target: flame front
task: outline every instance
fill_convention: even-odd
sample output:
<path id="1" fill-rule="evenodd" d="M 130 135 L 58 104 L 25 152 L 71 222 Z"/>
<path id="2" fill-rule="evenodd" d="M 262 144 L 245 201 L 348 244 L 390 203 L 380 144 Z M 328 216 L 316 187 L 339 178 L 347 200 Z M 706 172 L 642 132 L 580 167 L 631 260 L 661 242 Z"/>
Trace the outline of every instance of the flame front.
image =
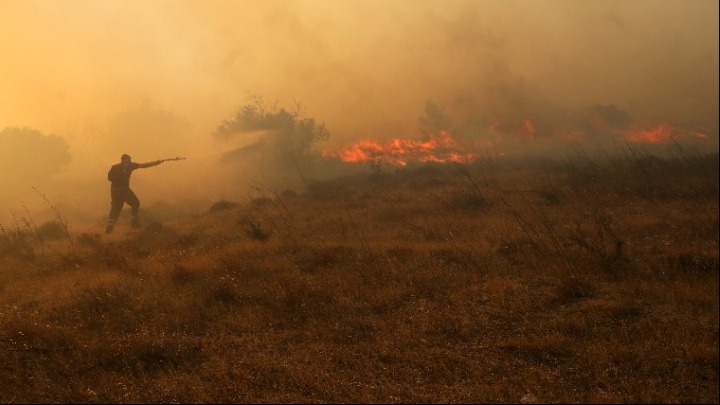
<path id="1" fill-rule="evenodd" d="M 627 140 L 634 143 L 640 143 L 661 144 L 669 141 L 675 137 L 675 129 L 671 126 L 667 124 L 662 124 L 651 128 L 632 131 L 626 135 Z"/>
<path id="2" fill-rule="evenodd" d="M 336 157 L 343 161 L 353 163 L 365 162 L 378 163 L 388 163 L 400 166 L 406 166 L 410 161 L 423 162 L 435 162 L 440 163 L 451 162 L 466 163 L 473 160 L 476 155 L 469 153 L 461 152 L 454 138 L 445 131 L 441 131 L 437 134 L 431 135 L 429 140 L 423 141 L 404 139 L 393 139 L 383 144 L 369 140 L 362 140 L 354 144 L 345 147 L 335 152 L 326 152 L 322 154 L 327 157 Z"/>
<path id="3" fill-rule="evenodd" d="M 698 141 L 711 142 L 718 138 L 702 132 L 684 130 L 678 127 L 665 123 L 643 126 L 630 126 L 623 117 L 606 120 L 601 114 L 586 114 L 586 125 L 560 128 L 553 131 L 544 126 L 542 130 L 529 118 L 514 120 L 498 120 L 489 125 L 482 139 L 471 141 L 464 137 L 458 140 L 446 131 L 440 131 L 436 134 L 430 135 L 428 140 L 393 139 L 384 143 L 365 139 L 332 152 L 322 152 L 325 158 L 335 158 L 350 163 L 384 163 L 405 167 L 409 162 L 457 163 L 467 163 L 487 157 L 511 154 L 519 148 L 534 145 L 541 148 L 569 140 L 576 142 L 585 139 L 604 139 L 637 144 L 660 145 L 678 141 Z"/>
<path id="4" fill-rule="evenodd" d="M 676 140 L 693 139 L 710 140 L 710 135 L 700 132 L 682 131 L 668 124 L 661 124 L 650 128 L 631 131 L 625 135 L 626 139 L 631 142 L 636 143 L 661 144 Z"/>

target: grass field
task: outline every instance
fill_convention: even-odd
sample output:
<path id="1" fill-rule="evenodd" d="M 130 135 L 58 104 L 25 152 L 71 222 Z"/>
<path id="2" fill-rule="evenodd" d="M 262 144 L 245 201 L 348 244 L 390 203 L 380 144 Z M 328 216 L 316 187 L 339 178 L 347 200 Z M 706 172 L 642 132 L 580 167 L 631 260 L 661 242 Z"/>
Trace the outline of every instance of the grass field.
<path id="1" fill-rule="evenodd" d="M 163 222 L 146 221 L 141 231 L 129 232 L 129 221 L 120 223 L 115 234 L 73 233 L 71 227 L 34 226 L 31 218 L 3 225 L 0 241 L 0 402 L 7 403 L 298 403 L 718 403 L 718 295 L 718 155 L 687 155 L 664 158 L 646 155 L 614 159 L 516 160 L 496 158 L 465 165 L 414 165 L 310 183 L 300 191 L 253 189 L 246 201 L 217 201 L 202 214 Z"/>

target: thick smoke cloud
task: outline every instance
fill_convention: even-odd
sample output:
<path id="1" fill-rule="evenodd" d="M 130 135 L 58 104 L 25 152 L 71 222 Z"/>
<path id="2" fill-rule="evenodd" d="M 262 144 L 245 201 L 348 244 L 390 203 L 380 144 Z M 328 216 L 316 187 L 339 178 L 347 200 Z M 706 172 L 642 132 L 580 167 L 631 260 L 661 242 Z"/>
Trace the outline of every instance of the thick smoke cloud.
<path id="1" fill-rule="evenodd" d="M 145 204 L 243 197 L 247 183 L 262 178 L 263 173 L 246 164 L 241 171 L 217 163 L 225 153 L 252 145 L 268 136 L 253 131 L 230 142 L 211 135 L 224 121 L 231 120 L 256 93 L 283 108 L 301 103 L 305 115 L 325 125 L 330 134 L 323 147 L 331 150 L 359 140 L 422 137 L 441 130 L 474 142 L 521 138 L 529 133 L 541 140 L 572 139 L 577 134 L 598 138 L 654 127 L 656 138 L 672 131 L 702 134 L 716 141 L 718 132 L 718 1 L 711 0 L 576 1 L 572 0 L 374 0 L 352 1 L 295 0 L 239 1 L 232 0 L 131 2 L 116 0 L 0 0 L 0 128 L 31 128 L 65 138 L 73 161 L 44 190 L 63 207 L 84 213 L 90 222 L 101 223 L 109 201 L 104 173 L 124 152 L 141 161 L 186 154 L 189 160 L 148 169 L 132 179 Z M 17 171 L 2 170 L 0 180 L 6 187 L 0 215 L 37 199 Z"/>

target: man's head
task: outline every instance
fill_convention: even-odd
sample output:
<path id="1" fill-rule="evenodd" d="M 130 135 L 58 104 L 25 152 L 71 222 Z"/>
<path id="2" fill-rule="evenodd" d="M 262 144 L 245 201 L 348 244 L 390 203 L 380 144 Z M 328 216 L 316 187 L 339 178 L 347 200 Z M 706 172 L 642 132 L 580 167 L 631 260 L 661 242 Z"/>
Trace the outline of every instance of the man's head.
<path id="1" fill-rule="evenodd" d="M 121 162 L 124 163 L 129 163 L 131 162 L 131 158 L 130 155 L 126 154 L 123 154 L 121 157 Z"/>

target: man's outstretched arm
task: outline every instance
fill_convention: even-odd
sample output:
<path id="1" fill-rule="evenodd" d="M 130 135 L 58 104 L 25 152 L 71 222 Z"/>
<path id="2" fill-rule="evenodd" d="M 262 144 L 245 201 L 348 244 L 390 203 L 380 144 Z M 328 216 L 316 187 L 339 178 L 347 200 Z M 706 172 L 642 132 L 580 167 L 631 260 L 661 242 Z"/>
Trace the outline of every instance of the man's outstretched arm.
<path id="1" fill-rule="evenodd" d="M 145 163 L 138 163 L 138 168 L 146 168 L 156 166 L 162 163 L 164 161 L 162 160 L 158 160 L 154 161 Z"/>
<path id="2" fill-rule="evenodd" d="M 155 166 L 167 161 L 171 161 L 184 160 L 187 158 L 181 157 L 176 157 L 174 158 L 162 159 L 150 162 L 138 164 L 137 168 L 145 168 Z"/>

